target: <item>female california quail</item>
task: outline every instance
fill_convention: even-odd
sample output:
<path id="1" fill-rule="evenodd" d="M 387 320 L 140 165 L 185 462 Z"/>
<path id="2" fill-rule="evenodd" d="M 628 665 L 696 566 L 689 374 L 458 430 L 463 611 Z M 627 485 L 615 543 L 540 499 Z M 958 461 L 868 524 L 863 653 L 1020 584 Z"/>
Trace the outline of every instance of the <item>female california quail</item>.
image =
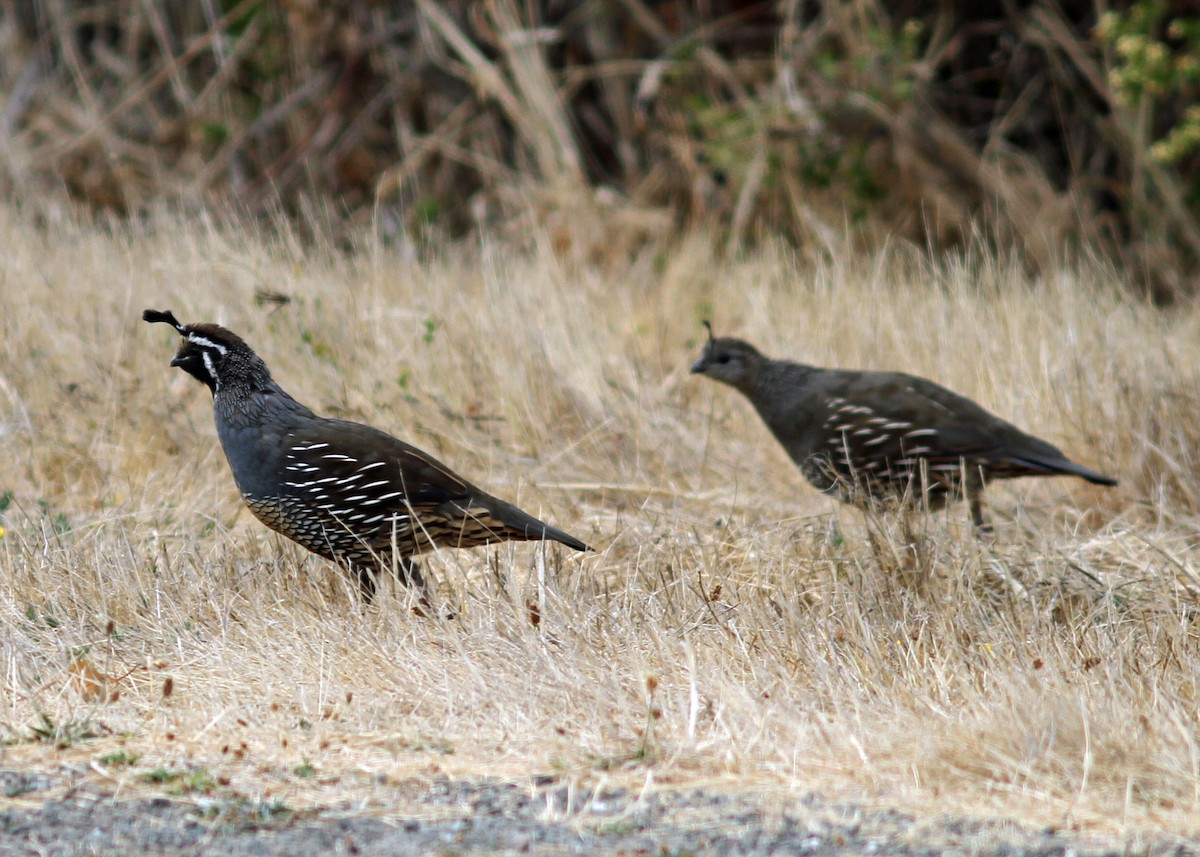
<path id="1" fill-rule="evenodd" d="M 1118 481 L 1070 461 L 1057 447 L 1025 433 L 966 398 L 924 378 L 902 373 L 838 370 L 767 358 L 747 342 L 732 338 L 714 338 L 708 322 L 709 341 L 691 371 L 728 384 L 744 394 L 810 483 L 840 500 L 862 506 L 880 499 L 923 498 L 931 508 L 943 505 L 948 497 L 964 492 L 977 530 L 987 531 L 982 505 L 982 491 L 988 480 L 1030 476 L 1075 475 L 1095 484 L 1114 486 Z"/>
<path id="2" fill-rule="evenodd" d="M 168 311 L 145 310 L 143 320 L 171 324 L 185 340 L 172 362 L 211 388 L 218 436 L 244 501 L 258 520 L 313 552 L 348 569 L 356 577 L 366 602 L 374 597 L 377 574 L 395 569 L 400 579 L 424 593 L 424 581 L 412 557 L 432 547 L 473 547 L 506 540 L 553 540 L 581 551 L 592 550 L 583 542 L 482 491 L 427 454 L 379 430 L 352 422 L 320 417 L 294 399 L 274 381 L 264 361 L 237 335 L 214 323 L 183 325 Z"/>

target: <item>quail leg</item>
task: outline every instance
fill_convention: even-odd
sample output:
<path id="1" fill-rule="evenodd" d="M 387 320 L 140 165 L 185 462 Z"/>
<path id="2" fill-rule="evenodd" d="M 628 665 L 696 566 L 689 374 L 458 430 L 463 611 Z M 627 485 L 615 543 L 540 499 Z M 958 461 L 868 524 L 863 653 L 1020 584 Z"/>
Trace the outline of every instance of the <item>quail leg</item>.
<path id="1" fill-rule="evenodd" d="M 994 535 L 993 527 L 984 515 L 982 498 L 984 487 L 984 482 L 981 474 L 978 469 L 966 465 L 965 469 L 964 490 L 968 503 L 972 520 L 978 536 L 982 538 L 989 538 Z"/>

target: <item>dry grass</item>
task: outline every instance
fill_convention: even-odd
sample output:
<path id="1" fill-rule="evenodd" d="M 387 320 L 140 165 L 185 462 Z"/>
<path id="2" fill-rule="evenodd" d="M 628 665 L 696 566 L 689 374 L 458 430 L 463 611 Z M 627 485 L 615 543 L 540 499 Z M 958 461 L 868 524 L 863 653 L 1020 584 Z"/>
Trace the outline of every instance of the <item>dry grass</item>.
<path id="1" fill-rule="evenodd" d="M 164 215 L 138 227 L 34 226 L 22 211 L 0 208 L 0 455 L 5 496 L 0 581 L 0 765 L 73 768 L 79 776 L 133 791 L 148 777 L 187 772 L 168 787 L 187 793 L 225 790 L 296 805 L 346 801 L 366 811 L 388 805 L 389 779 L 430 773 L 511 776 L 558 771 L 570 781 L 827 793 L 936 813 L 1000 814 L 1112 836 L 1162 829 L 1195 832 L 1200 815 L 1196 609 L 1200 588 L 1196 309 L 1160 313 L 1123 296 L 1114 274 L 1084 262 L 1032 283 L 1017 264 L 980 254 L 939 265 L 905 252 L 804 264 L 780 251 L 719 263 L 701 240 L 605 274 L 494 245 L 418 263 L 365 239 L 354 252 Z M 248 338 L 290 392 L 319 410 L 378 424 L 442 457 L 469 477 L 598 546 L 588 557 L 523 545 L 431 557 L 437 597 L 459 611 L 454 621 L 416 619 L 396 591 L 364 611 L 334 569 L 261 528 L 241 507 L 215 437 L 207 392 L 168 364 L 176 337 L 137 320 L 143 307 L 172 308 L 183 320 L 220 320 Z M 973 540 L 962 509 L 930 518 L 866 520 L 811 491 L 736 393 L 687 375 L 709 313 L 719 332 L 744 335 L 771 353 L 851 366 L 898 367 L 932 376 L 1061 445 L 1077 459 L 1123 478 L 1108 492 L 1068 480 L 1017 483 L 990 491 L 999 526 L 995 547 Z M 288 305 L 256 304 L 262 288 L 290 296 Z"/>

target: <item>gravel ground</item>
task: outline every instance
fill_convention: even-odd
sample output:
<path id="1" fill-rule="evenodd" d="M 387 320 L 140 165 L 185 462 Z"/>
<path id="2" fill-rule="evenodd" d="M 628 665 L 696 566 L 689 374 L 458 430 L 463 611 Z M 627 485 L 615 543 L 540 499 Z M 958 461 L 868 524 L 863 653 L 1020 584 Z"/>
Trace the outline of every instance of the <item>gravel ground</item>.
<path id="1" fill-rule="evenodd" d="M 0 855 L 131 857 L 140 854 L 313 857 L 328 855 L 592 854 L 601 855 L 1006 855 L 1010 857 L 1066 855 L 1191 855 L 1200 853 L 1200 842 L 1177 839 L 1100 843 L 1066 832 L 1027 829 L 1011 823 L 946 818 L 919 820 L 899 812 L 826 802 L 815 796 L 782 802 L 777 798 L 699 791 L 665 792 L 642 796 L 619 789 L 596 794 L 574 791 L 552 781 L 523 783 L 435 778 L 395 783 L 394 804 L 386 812 L 339 807 L 299 811 L 232 798 L 154 797 L 121 800 L 87 789 L 64 793 L 47 777 L 0 770 Z"/>

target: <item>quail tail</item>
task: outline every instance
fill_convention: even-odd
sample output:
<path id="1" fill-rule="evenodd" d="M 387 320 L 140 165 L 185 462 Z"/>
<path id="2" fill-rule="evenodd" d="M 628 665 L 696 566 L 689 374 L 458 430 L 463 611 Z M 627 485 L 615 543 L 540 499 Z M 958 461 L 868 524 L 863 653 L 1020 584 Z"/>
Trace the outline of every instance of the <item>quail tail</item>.
<path id="1" fill-rule="evenodd" d="M 540 520 L 512 505 L 505 503 L 502 508 L 494 509 L 493 513 L 508 529 L 515 539 L 556 541 L 579 551 L 594 551 L 590 546 L 565 532 Z"/>
<path id="2" fill-rule="evenodd" d="M 1118 486 L 1118 480 L 1100 473 L 1063 457 L 1042 456 L 1035 453 L 1015 454 L 1009 457 L 1012 462 L 1049 474 L 1073 475 L 1081 478 L 1091 483 L 1106 486 Z"/>

